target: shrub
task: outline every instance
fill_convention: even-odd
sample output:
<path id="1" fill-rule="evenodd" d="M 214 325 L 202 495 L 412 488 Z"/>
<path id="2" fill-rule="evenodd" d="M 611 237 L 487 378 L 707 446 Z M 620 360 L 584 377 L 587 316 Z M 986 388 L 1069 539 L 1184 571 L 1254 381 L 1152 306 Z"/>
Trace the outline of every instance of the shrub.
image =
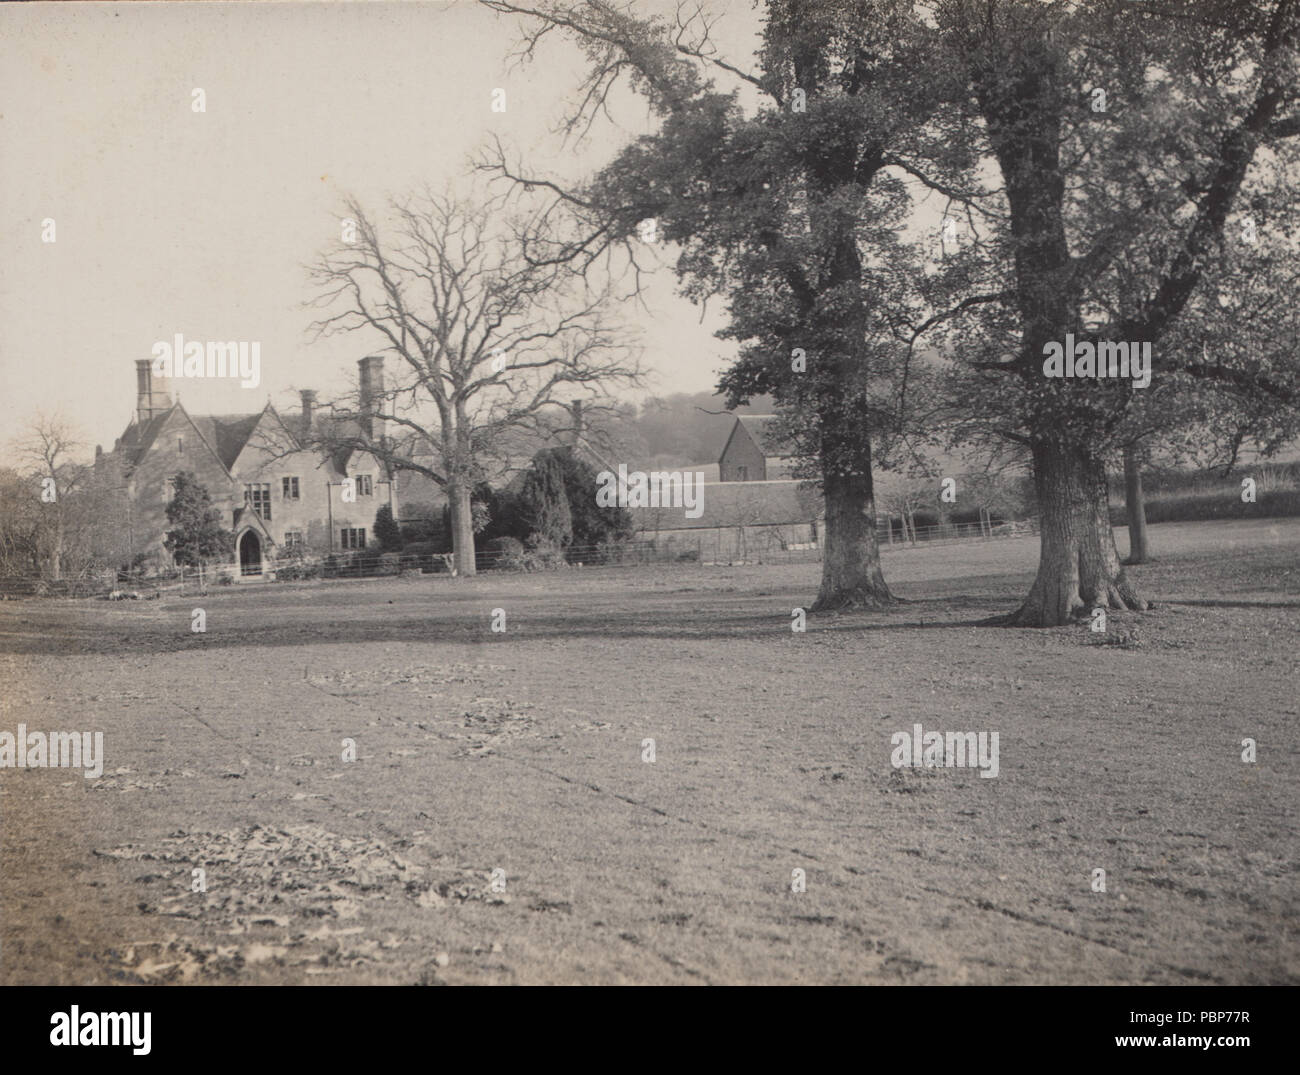
<path id="1" fill-rule="evenodd" d="M 400 532 L 404 546 L 414 543 L 430 543 L 440 539 L 442 532 L 440 527 L 434 520 L 426 519 L 411 519 L 400 524 Z"/>
<path id="2" fill-rule="evenodd" d="M 135 555 L 129 563 L 125 563 L 117 568 L 117 581 L 126 581 L 143 578 L 152 559 L 149 553 L 142 552 Z"/>
<path id="3" fill-rule="evenodd" d="M 319 577 L 321 573 L 321 557 L 310 555 L 301 545 L 283 549 L 280 557 L 275 566 L 275 577 L 277 581 L 292 581 Z"/>
<path id="4" fill-rule="evenodd" d="M 403 541 L 401 529 L 395 520 L 389 505 L 383 503 L 378 510 L 373 525 L 372 532 L 375 543 L 381 552 L 394 552 L 401 548 Z"/>
<path id="5" fill-rule="evenodd" d="M 233 585 L 234 581 L 233 576 L 229 570 L 223 568 L 218 571 L 216 580 L 218 585 L 226 586 Z"/>
<path id="6" fill-rule="evenodd" d="M 319 560 L 302 558 L 293 558 L 276 567 L 276 577 L 278 581 L 292 581 L 317 578 L 321 576 L 322 566 Z"/>
<path id="7" fill-rule="evenodd" d="M 533 531 L 541 531 L 558 544 L 588 547 L 629 537 L 633 530 L 632 517 L 626 508 L 599 507 L 593 494 L 597 484 L 597 472 L 569 447 L 541 449 L 534 457 L 517 495 L 504 490 L 497 494 L 488 489 L 482 494 L 490 505 L 492 519 L 485 533 L 488 538 L 508 535 L 526 539 Z"/>
<path id="8" fill-rule="evenodd" d="M 414 552 L 415 546 L 408 546 L 399 556 L 399 574 L 405 574 L 417 572 L 424 573 L 447 573 L 449 569 L 445 558 L 448 554 L 424 549 Z"/>
<path id="9" fill-rule="evenodd" d="M 526 550 L 523 557 L 525 570 L 532 571 L 548 570 L 564 568 L 569 566 L 563 547 L 555 542 L 535 535 L 532 542 L 532 547 Z"/>
<path id="10" fill-rule="evenodd" d="M 516 571 L 527 570 L 527 553 L 524 544 L 515 537 L 503 536 L 488 541 L 484 549 L 485 567 Z"/>
<path id="11" fill-rule="evenodd" d="M 376 567 L 378 575 L 385 576 L 397 575 L 400 570 L 400 557 L 398 553 L 390 551 L 381 554 L 378 558 Z"/>
<path id="12" fill-rule="evenodd" d="M 358 550 L 354 552 L 329 555 L 322 564 L 322 573 L 326 578 L 345 577 L 359 577 L 372 567 L 376 559 L 375 555 L 362 550 Z"/>

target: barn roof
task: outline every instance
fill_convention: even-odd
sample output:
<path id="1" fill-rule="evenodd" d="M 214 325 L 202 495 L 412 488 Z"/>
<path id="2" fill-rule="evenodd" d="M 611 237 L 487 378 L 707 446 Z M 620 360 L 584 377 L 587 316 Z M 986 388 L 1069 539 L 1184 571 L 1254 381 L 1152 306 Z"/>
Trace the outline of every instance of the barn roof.
<path id="1" fill-rule="evenodd" d="M 686 518 L 682 507 L 638 508 L 629 509 L 637 532 L 676 530 L 690 530 L 750 526 L 807 524 L 820 518 L 823 510 L 822 498 L 810 484 L 793 480 L 735 482 L 705 482 L 701 488 L 702 512 L 699 518 Z"/>
<path id="2" fill-rule="evenodd" d="M 780 436 L 778 423 L 779 415 L 756 415 L 745 414 L 736 416 L 737 423 L 748 433 L 766 458 L 791 456 L 793 450 L 786 437 Z"/>

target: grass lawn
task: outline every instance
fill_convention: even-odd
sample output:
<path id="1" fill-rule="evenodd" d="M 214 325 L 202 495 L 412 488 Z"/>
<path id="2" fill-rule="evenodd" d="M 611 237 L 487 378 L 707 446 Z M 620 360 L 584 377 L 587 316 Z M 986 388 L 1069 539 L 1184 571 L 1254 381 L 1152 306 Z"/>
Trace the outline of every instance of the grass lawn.
<path id="1" fill-rule="evenodd" d="M 1154 525 L 1155 563 L 1132 570 L 1156 610 L 1140 616 L 1111 613 L 1105 637 L 1081 626 L 1037 631 L 977 626 L 1026 592 L 1037 560 L 1037 538 L 889 551 L 885 574 L 905 602 L 892 611 L 809 618 L 806 634 L 791 632 L 791 611 L 814 597 L 820 565 L 589 569 L 539 575 L 272 584 L 143 602 L 33 601 L 0 603 L 0 730 L 103 730 L 107 762 L 99 780 L 59 768 L 0 771 L 0 981 L 7 983 L 1300 983 L 1296 872 L 1300 694 L 1300 518 Z M 973 768 L 893 769 L 890 736 L 917 723 L 932 731 L 998 731 L 1001 773 L 989 780 Z M 207 633 L 190 632 L 192 608 L 206 610 Z M 1240 760 L 1245 737 L 1257 740 L 1258 761 Z M 206 892 L 192 892 L 192 869 L 206 870 Z M 806 871 L 806 892 L 790 890 L 794 869 Z M 506 632 L 490 630 L 495 608 L 505 609 Z M 1106 870 L 1106 892 L 1092 891 L 1093 870 Z M 355 740 L 357 761 L 341 760 L 344 739 Z"/>

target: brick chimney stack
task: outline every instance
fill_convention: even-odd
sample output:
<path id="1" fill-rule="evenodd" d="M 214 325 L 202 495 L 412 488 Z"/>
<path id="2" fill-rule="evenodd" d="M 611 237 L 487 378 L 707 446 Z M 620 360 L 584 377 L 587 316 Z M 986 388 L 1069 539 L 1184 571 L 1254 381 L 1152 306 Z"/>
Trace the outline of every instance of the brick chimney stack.
<path id="1" fill-rule="evenodd" d="M 305 389 L 300 390 L 302 413 L 302 427 L 304 434 L 311 432 L 313 416 L 317 394 L 315 390 Z"/>
<path id="2" fill-rule="evenodd" d="M 137 373 L 137 421 L 142 427 L 153 417 L 165 413 L 172 405 L 169 379 L 154 373 L 151 359 L 137 359 L 136 363 Z"/>
<path id="3" fill-rule="evenodd" d="M 368 356 L 358 361 L 361 412 L 360 421 L 366 436 L 371 439 L 382 437 L 384 432 L 383 421 L 375 417 L 375 410 L 383 405 L 385 389 L 383 364 L 385 359 L 381 356 Z"/>

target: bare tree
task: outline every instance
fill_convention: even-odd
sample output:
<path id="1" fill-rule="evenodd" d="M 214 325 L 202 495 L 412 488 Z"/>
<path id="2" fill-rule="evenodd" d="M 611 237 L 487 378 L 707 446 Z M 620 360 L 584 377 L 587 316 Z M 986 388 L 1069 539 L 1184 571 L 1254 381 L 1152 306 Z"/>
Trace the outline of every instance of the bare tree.
<path id="1" fill-rule="evenodd" d="M 1019 475 L 1020 461 L 994 457 L 983 469 L 965 473 L 959 477 L 960 496 L 965 503 L 973 504 L 980 514 L 981 535 L 991 536 L 994 512 L 1015 519 L 1022 519 L 1027 512 L 1025 485 L 1027 478 Z"/>
<path id="2" fill-rule="evenodd" d="M 396 369 L 380 384 L 362 385 L 355 400 L 362 419 L 345 437 L 328 424 L 319 448 L 365 450 L 393 473 L 421 473 L 445 490 L 450 507 L 453 548 L 460 575 L 474 574 L 474 541 L 470 491 L 525 438 L 547 433 L 559 408 L 581 394 L 589 412 L 614 406 L 610 386 L 639 383 L 639 363 L 625 333 L 608 315 L 609 294 L 580 279 L 562 264 L 540 264 L 526 256 L 528 244 L 548 235 L 559 241 L 563 223 L 553 214 L 528 214 L 509 194 L 473 202 L 428 192 L 390 203 L 391 235 L 354 199 L 347 202 L 347 216 L 356 224 L 354 240 L 324 254 L 312 270 L 320 290 L 314 305 L 339 310 L 313 324 L 316 336 L 361 331 L 380 344 L 379 352 L 397 358 Z"/>
<path id="3" fill-rule="evenodd" d="M 734 547 L 742 563 L 748 562 L 749 554 L 749 529 L 762 523 L 767 515 L 764 503 L 764 493 L 756 490 L 753 484 L 748 482 L 727 483 L 735 488 L 731 489 L 732 500 L 719 519 L 720 524 L 735 529 L 738 542 Z"/>
<path id="4" fill-rule="evenodd" d="M 937 481 L 929 474 L 917 469 L 910 469 L 904 474 L 888 474 L 881 479 L 879 500 L 888 514 L 891 529 L 893 515 L 899 515 L 903 526 L 903 540 L 916 544 L 917 536 L 916 512 L 937 500 Z"/>
<path id="5" fill-rule="evenodd" d="M 41 556 L 43 521 L 39 498 L 30 479 L 9 468 L 0 469 L 0 576 L 25 576 L 40 577 L 43 572 Z"/>
<path id="6" fill-rule="evenodd" d="M 63 577 L 64 547 L 68 523 L 67 500 L 82 482 L 86 469 L 70 459 L 71 454 L 81 446 L 70 426 L 58 416 L 40 415 L 31 423 L 26 431 L 13 445 L 13 452 L 18 461 L 31 469 L 37 479 L 33 495 L 39 503 L 38 523 L 40 558 L 50 579 L 57 580 Z"/>

